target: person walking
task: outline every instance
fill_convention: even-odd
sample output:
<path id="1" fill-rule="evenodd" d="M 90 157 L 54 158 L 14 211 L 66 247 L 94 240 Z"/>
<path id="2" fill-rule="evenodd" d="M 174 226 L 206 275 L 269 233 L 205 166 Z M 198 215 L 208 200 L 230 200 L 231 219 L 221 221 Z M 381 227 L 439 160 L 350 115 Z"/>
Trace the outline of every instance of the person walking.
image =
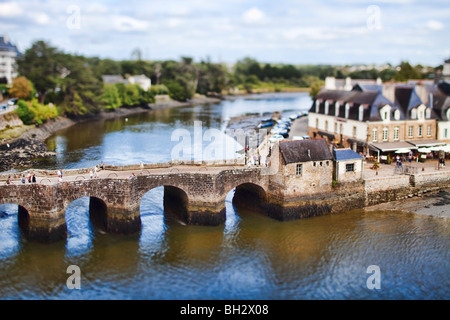
<path id="1" fill-rule="evenodd" d="M 32 183 L 36 183 L 36 178 L 35 174 L 33 174 L 32 179 Z"/>

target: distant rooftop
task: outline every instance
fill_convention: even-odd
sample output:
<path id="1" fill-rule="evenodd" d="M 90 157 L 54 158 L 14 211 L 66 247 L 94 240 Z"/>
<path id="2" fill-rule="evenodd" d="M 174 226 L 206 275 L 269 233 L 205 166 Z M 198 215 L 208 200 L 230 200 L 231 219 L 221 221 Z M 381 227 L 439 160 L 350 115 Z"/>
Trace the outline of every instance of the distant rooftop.
<path id="1" fill-rule="evenodd" d="M 4 36 L 0 36 L 0 51 L 4 51 L 15 52 L 19 57 L 20 53 L 18 49 L 18 48 L 9 41 L 7 36 L 5 34 Z"/>

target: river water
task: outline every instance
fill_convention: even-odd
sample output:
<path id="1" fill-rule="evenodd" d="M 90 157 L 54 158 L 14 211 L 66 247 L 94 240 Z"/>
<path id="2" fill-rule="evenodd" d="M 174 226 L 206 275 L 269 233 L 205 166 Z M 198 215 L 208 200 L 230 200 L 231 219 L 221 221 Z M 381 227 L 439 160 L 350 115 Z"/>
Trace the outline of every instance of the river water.
<path id="1" fill-rule="evenodd" d="M 89 198 L 82 198 L 72 202 L 66 211 L 68 239 L 52 244 L 41 244 L 26 241 L 20 232 L 17 220 L 17 204 L 0 205 L 0 299 L 265 299 L 276 300 L 309 299 L 450 299 L 449 262 L 450 224 L 448 220 L 402 212 L 357 210 L 344 213 L 289 222 L 279 222 L 251 211 L 235 208 L 232 203 L 233 191 L 228 194 L 226 202 L 226 223 L 217 227 L 187 226 L 171 216 L 163 214 L 163 188 L 159 187 L 149 191 L 142 200 L 140 209 L 142 222 L 142 231 L 130 236 L 108 235 L 90 226 L 88 210 Z M 276 111 L 307 110 L 312 102 L 306 93 L 270 95 L 262 99 L 226 101 L 216 105 L 188 107 L 155 111 L 119 119 L 84 123 L 60 132 L 48 141 L 49 147 L 59 153 L 54 160 L 42 163 L 42 168 L 71 168 L 88 167 L 102 161 L 109 164 L 135 164 L 140 162 L 164 162 L 172 159 L 171 151 L 180 142 L 171 140 L 174 130 L 185 130 L 195 136 L 194 121 L 202 121 L 202 134 L 211 129 L 224 130 L 229 118 L 247 113 L 261 114 Z M 72 265 L 79 266 L 81 289 L 69 289 L 67 268 Z M 380 288 L 373 289 L 373 277 L 378 276 Z"/>

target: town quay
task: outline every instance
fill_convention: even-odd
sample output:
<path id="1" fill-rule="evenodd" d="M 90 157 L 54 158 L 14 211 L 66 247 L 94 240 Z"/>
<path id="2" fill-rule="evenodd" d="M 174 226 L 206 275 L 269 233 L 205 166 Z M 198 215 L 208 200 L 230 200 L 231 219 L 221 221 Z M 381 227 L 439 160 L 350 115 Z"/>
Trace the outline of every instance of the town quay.
<path id="1" fill-rule="evenodd" d="M 256 210 L 277 220 L 284 221 L 323 215 L 401 199 L 450 186 L 450 170 L 437 170 L 431 167 L 426 170 L 418 170 L 396 175 L 375 174 L 364 170 L 364 159 L 349 149 L 330 151 L 324 140 L 306 140 L 302 141 L 281 141 L 273 147 L 270 166 L 245 165 L 239 160 L 195 163 L 191 162 L 170 162 L 162 164 L 147 164 L 123 166 L 104 165 L 104 169 L 93 175 L 90 169 L 78 169 L 64 170 L 62 179 L 58 178 L 56 170 L 30 170 L 12 175 L 2 174 L 0 178 L 4 181 L 12 177 L 10 184 L 3 182 L 0 186 L 0 204 L 10 203 L 18 205 L 19 226 L 28 239 L 43 242 L 53 242 L 66 238 L 65 210 L 71 202 L 83 197 L 90 197 L 89 210 L 90 219 L 95 226 L 109 233 L 131 234 L 140 230 L 141 224 L 139 208 L 141 200 L 145 193 L 154 188 L 164 186 L 164 211 L 174 213 L 187 224 L 216 226 L 225 222 L 225 199 L 230 190 L 235 190 L 233 204 Z M 27 182 L 30 175 L 37 175 L 36 183 Z M 353 171 L 339 170 L 350 165 Z M 26 177 L 25 183 L 20 181 L 20 177 Z"/>

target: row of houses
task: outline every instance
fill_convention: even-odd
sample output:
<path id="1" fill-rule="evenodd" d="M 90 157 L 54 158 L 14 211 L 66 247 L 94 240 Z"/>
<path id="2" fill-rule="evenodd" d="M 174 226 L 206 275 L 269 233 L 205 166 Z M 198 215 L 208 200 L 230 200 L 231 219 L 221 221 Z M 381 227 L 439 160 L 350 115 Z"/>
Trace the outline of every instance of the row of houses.
<path id="1" fill-rule="evenodd" d="M 314 100 L 308 114 L 308 125 L 309 135 L 313 137 L 321 137 L 327 139 L 329 143 L 337 146 L 351 148 L 355 151 L 369 155 L 371 151 L 376 152 L 391 150 L 398 148 L 412 148 L 440 145 L 450 142 L 450 84 L 446 82 L 435 84 L 430 81 L 411 81 L 403 84 L 391 83 L 356 83 L 350 88 L 330 89 L 324 88 Z"/>

